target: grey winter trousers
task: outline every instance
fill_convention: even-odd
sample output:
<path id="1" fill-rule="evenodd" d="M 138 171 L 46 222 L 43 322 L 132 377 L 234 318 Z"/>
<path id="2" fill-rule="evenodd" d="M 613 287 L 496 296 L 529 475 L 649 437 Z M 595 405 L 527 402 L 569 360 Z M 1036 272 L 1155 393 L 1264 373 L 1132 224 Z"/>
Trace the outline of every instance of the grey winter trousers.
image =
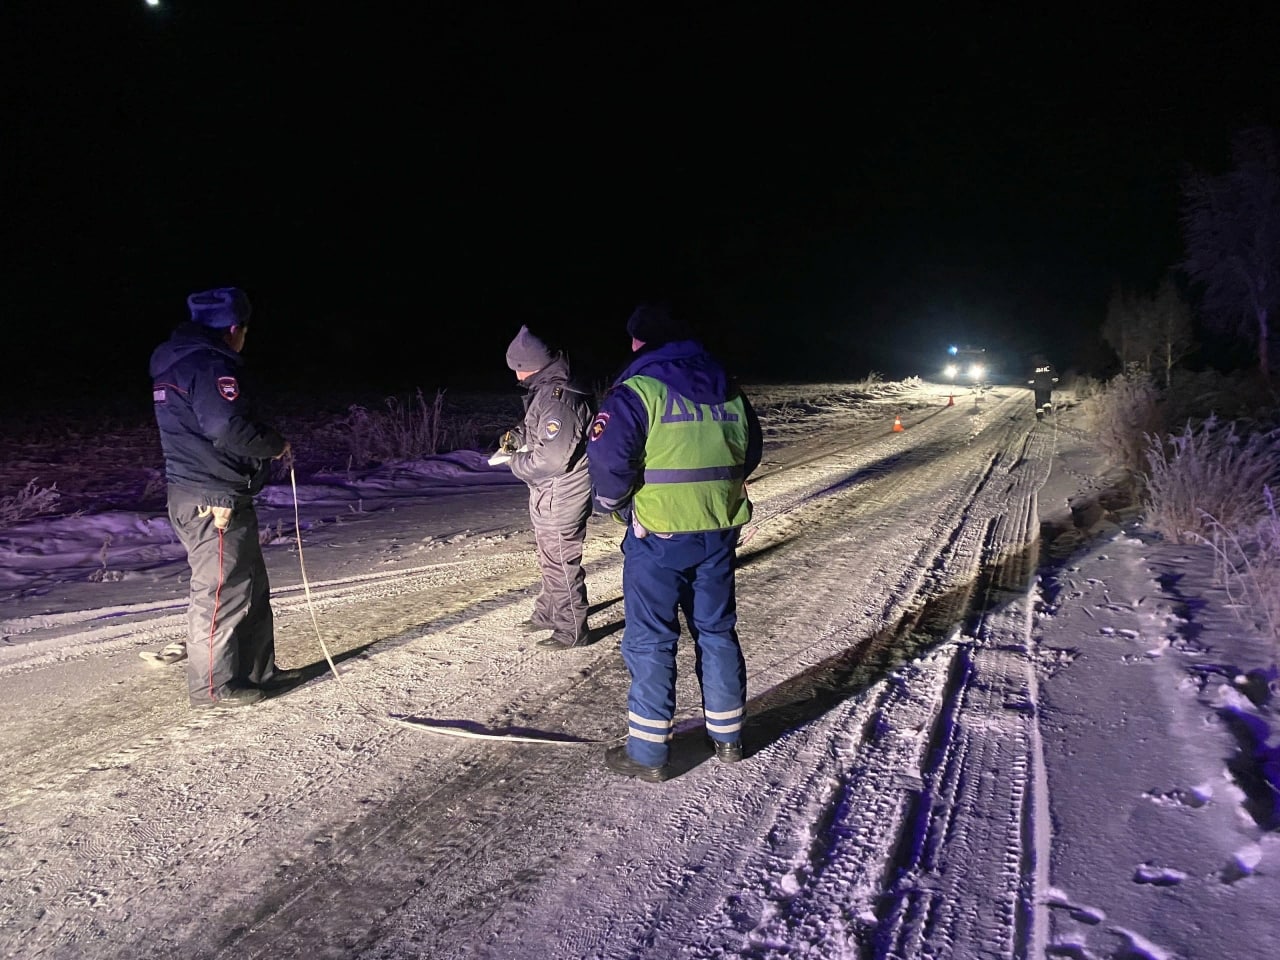
<path id="1" fill-rule="evenodd" d="M 270 605 L 268 576 L 260 545 L 258 520 L 252 499 L 245 498 L 236 504 L 227 529 L 218 532 L 210 514 L 201 515 L 201 496 L 170 486 L 168 493 L 168 512 L 173 527 L 186 550 L 191 573 L 188 614 L 187 665 L 188 691 L 192 706 L 213 705 L 231 689 L 262 684 L 275 672 L 273 616 Z"/>
<path id="2" fill-rule="evenodd" d="M 588 638 L 588 602 L 582 558 L 587 522 L 591 512 L 591 482 L 585 468 L 530 487 L 530 515 L 535 535 L 537 555 L 542 578 L 541 590 L 535 602 L 532 621 L 553 628 L 552 639 L 566 646 L 585 644 Z"/>

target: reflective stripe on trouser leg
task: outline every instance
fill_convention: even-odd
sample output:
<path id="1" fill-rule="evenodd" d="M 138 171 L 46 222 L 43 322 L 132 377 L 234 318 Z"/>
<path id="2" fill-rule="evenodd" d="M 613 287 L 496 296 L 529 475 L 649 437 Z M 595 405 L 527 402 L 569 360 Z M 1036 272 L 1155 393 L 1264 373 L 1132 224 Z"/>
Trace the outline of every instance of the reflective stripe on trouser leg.
<path id="1" fill-rule="evenodd" d="M 730 742 L 739 740 L 745 715 L 746 689 L 746 667 L 736 630 L 735 550 L 736 536 L 735 532 L 703 535 L 708 540 L 706 557 L 693 569 L 686 616 L 691 619 L 691 632 L 696 639 L 696 666 L 702 691 L 705 723 L 708 734 L 715 740 Z"/>
<path id="2" fill-rule="evenodd" d="M 626 625 L 621 646 L 623 657 L 631 676 L 628 698 L 628 729 L 627 752 L 637 762 L 651 766 L 664 765 L 669 755 L 668 743 L 675 709 L 676 653 L 679 631 L 677 603 L 682 577 L 680 572 L 662 568 L 651 550 L 629 530 L 624 537 L 624 610 Z"/>

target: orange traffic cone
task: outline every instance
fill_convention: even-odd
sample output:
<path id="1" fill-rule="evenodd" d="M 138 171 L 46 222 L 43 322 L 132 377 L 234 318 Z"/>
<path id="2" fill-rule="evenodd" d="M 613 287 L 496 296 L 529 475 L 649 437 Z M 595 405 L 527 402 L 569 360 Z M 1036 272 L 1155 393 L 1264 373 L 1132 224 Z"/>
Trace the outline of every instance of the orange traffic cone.
<path id="1" fill-rule="evenodd" d="M 903 432 L 904 428 L 901 422 L 900 417 L 895 416 L 895 418 L 892 430 L 895 432 Z"/>
<path id="2" fill-rule="evenodd" d="M 954 406 L 954 394 L 949 394 L 948 402 L 945 406 L 949 407 Z"/>

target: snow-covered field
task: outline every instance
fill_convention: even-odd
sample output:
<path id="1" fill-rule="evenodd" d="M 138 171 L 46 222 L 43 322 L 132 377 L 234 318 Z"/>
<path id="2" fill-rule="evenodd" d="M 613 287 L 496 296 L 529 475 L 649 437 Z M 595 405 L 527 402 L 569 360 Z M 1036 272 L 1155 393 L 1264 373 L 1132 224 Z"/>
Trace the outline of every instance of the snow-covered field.
<path id="1" fill-rule="evenodd" d="M 1280 933 L 1280 816 L 1264 767 L 1277 764 L 1271 648 L 1234 618 L 1204 549 L 1157 542 L 1108 483 L 1074 404 L 1038 424 L 1027 390 L 999 387 L 978 396 L 912 380 L 860 390 L 846 384 L 751 386 L 767 432 L 766 459 L 750 487 L 757 512 L 740 552 L 739 603 L 751 698 L 745 762 L 721 766 L 703 746 L 692 650 L 682 648 L 674 779 L 660 785 L 616 778 L 603 767 L 603 749 L 626 733 L 619 529 L 593 518 L 586 550 L 594 645 L 548 653 L 515 629 L 530 612 L 537 579 L 524 487 L 471 451 L 362 473 L 313 473 L 295 489 L 286 481 L 269 487 L 262 501 L 281 664 L 306 668 L 309 682 L 246 711 L 189 711 L 180 666 L 148 667 L 136 654 L 182 638 L 186 569 L 153 485 L 131 508 L 126 487 L 78 492 L 83 513 L 0 528 L 0 784 L 0 956 L 19 958 L 906 958 L 1249 958 L 1273 956 Z"/>

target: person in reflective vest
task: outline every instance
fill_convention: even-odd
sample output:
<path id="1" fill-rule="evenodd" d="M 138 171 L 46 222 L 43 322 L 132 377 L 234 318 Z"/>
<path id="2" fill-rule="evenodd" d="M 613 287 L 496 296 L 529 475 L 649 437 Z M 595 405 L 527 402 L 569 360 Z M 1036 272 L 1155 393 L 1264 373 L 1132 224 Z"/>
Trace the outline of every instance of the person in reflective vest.
<path id="1" fill-rule="evenodd" d="M 630 674 L 627 744 L 606 751 L 606 765 L 617 773 L 652 781 L 667 780 L 673 772 L 668 762 L 675 714 L 676 660 L 681 610 L 695 646 L 706 732 L 720 761 L 741 760 L 746 701 L 746 666 L 736 629 L 735 552 L 739 530 L 752 516 L 745 482 L 762 458 L 762 433 L 754 409 L 720 364 L 664 304 L 641 304 L 626 323 L 634 357 L 606 395 L 589 431 L 588 464 L 597 505 L 628 525 L 622 541 L 625 629 L 621 650 Z"/>
<path id="2" fill-rule="evenodd" d="M 1058 378 L 1052 365 L 1041 355 L 1036 355 L 1033 359 L 1033 374 L 1028 384 L 1033 390 L 1035 412 L 1037 419 L 1042 419 L 1044 415 L 1052 410 L 1051 392 L 1054 384 L 1058 382 Z"/>

